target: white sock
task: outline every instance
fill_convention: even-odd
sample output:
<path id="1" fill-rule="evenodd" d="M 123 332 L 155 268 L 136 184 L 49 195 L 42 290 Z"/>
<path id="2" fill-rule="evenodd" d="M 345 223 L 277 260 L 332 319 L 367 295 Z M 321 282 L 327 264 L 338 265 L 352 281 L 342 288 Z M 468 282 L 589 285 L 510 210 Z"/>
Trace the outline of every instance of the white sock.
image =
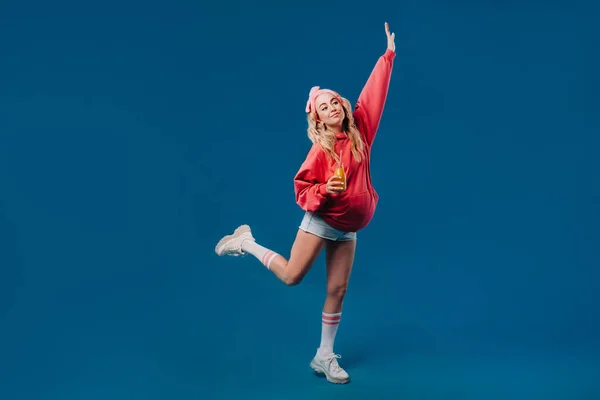
<path id="1" fill-rule="evenodd" d="M 341 312 L 332 314 L 322 312 L 322 326 L 321 341 L 320 345 L 319 350 L 320 355 L 324 356 L 333 353 L 333 347 L 337 331 L 341 317 Z"/>
<path id="2" fill-rule="evenodd" d="M 268 269 L 270 269 L 270 264 L 274 258 L 279 254 L 266 248 L 251 240 L 244 240 L 242 243 L 242 250 L 254 256 Z"/>

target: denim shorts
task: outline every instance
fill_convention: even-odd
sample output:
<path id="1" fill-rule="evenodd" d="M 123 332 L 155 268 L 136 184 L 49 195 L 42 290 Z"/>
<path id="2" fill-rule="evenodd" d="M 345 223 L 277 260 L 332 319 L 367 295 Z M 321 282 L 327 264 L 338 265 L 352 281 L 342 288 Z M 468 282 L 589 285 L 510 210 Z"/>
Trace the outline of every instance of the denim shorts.
<path id="1" fill-rule="evenodd" d="M 357 240 L 356 232 L 343 232 L 332 227 L 324 221 L 321 217 L 314 213 L 306 212 L 299 227 L 302 230 L 306 232 L 311 233 L 322 238 L 334 241 L 348 241 Z"/>

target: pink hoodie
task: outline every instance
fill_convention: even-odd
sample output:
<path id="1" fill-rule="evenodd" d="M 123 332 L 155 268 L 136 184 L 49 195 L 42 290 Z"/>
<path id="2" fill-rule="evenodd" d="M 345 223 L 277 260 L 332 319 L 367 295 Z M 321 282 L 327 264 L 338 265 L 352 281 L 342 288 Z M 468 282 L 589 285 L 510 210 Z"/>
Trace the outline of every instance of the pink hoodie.
<path id="1" fill-rule="evenodd" d="M 318 144 L 313 145 L 294 179 L 296 202 L 303 210 L 316 213 L 334 228 L 347 232 L 355 232 L 367 226 L 374 214 L 379 197 L 371 183 L 370 166 L 371 149 L 382 115 L 387 95 L 394 60 L 396 53 L 389 49 L 379 58 L 358 99 L 353 112 L 355 123 L 361 133 L 365 146 L 365 156 L 360 163 L 355 161 L 351 151 L 351 143 L 345 133 L 336 133 L 335 153 L 340 154 L 341 149 L 346 173 L 347 189 L 341 194 L 327 194 L 326 189 L 326 182 L 333 175 L 336 165 L 335 160 L 330 160 Z M 311 101 L 310 97 L 307 109 Z"/>

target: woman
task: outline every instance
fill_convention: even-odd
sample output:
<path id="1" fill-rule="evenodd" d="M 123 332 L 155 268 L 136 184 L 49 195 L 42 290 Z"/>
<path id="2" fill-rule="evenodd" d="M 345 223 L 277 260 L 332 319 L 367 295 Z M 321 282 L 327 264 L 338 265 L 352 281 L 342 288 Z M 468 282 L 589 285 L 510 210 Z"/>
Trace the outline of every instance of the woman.
<path id="1" fill-rule="evenodd" d="M 311 88 L 306 108 L 308 123 L 308 135 L 313 144 L 306 158 L 294 179 L 296 202 L 305 212 L 288 260 L 274 251 L 264 247 L 256 242 L 248 225 L 242 225 L 219 241 L 215 249 L 218 255 L 242 256 L 249 253 L 255 257 L 278 278 L 287 285 L 299 284 L 322 250 L 326 249 L 327 294 L 322 313 L 321 343 L 310 365 L 316 372 L 324 374 L 329 382 L 344 383 L 349 382 L 349 377 L 336 360 L 341 357 L 333 352 L 333 346 L 341 316 L 343 302 L 353 264 L 356 245 L 356 232 L 364 228 L 372 219 L 378 200 L 378 195 L 371 185 L 370 168 L 371 147 L 378 128 L 387 95 L 395 54 L 394 34 L 389 32 L 389 26 L 385 22 L 385 30 L 387 37 L 387 50 L 378 60 L 358 99 L 353 114 L 349 101 L 333 91 L 316 87 Z M 333 173 L 340 164 L 344 167 L 346 181 Z"/>

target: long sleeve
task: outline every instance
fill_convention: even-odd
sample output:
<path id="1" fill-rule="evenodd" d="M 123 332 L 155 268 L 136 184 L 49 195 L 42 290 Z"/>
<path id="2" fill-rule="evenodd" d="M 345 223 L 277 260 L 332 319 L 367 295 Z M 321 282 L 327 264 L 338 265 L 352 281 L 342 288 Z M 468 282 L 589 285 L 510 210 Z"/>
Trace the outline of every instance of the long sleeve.
<path id="1" fill-rule="evenodd" d="M 323 154 L 314 145 L 309 152 L 306 159 L 301 166 L 294 179 L 294 185 L 296 200 L 297 203 L 303 211 L 314 212 L 319 211 L 323 205 L 327 202 L 328 196 L 326 190 L 325 165 L 325 160 L 323 160 Z"/>
<path id="2" fill-rule="evenodd" d="M 396 53 L 388 48 L 385 53 L 379 58 L 366 83 L 361 92 L 356 104 L 354 113 L 355 119 L 360 121 L 359 123 L 362 127 L 362 133 L 366 140 L 368 145 L 371 145 L 376 135 L 386 101 L 393 65 L 393 63 Z"/>

